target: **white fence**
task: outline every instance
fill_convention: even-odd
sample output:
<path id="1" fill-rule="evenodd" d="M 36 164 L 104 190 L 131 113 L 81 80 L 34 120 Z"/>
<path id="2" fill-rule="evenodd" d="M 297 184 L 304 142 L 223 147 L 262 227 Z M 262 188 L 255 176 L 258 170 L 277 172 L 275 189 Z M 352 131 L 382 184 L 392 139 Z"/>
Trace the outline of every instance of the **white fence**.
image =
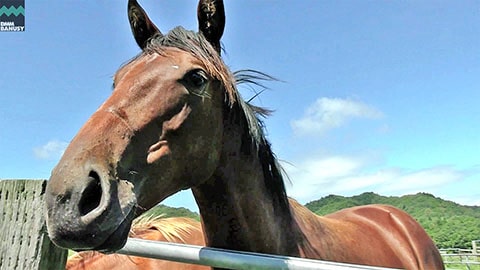
<path id="1" fill-rule="evenodd" d="M 446 265 L 453 264 L 460 264 L 465 265 L 468 270 L 474 265 L 479 266 L 480 264 L 480 254 L 478 251 L 477 247 L 473 244 L 474 249 L 461 249 L 457 248 L 443 249 L 439 249 L 443 260 Z"/>
<path id="2" fill-rule="evenodd" d="M 356 265 L 291 257 L 247 252 L 243 252 L 189 245 L 129 238 L 125 246 L 116 253 L 121 254 L 174 261 L 188 263 L 205 265 L 215 267 L 239 270 L 249 269 L 270 270 L 286 269 L 291 270 L 304 270 L 308 269 L 327 270 L 350 270 L 354 269 L 371 270 L 386 270 L 392 268 L 386 268 Z"/>

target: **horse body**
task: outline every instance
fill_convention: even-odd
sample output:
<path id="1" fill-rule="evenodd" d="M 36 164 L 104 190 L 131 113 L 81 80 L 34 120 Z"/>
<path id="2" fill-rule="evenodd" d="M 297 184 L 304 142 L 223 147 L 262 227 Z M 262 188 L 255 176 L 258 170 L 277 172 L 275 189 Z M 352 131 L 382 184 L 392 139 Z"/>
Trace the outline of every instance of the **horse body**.
<path id="1" fill-rule="evenodd" d="M 442 260 L 432 241 L 423 229 L 413 218 L 403 211 L 389 205 L 370 205 L 348 208 L 322 217 L 314 214 L 303 206 L 292 200 L 290 200 L 297 221 L 302 231 L 308 234 L 307 242 L 300 249 L 303 257 L 318 258 L 330 261 L 333 257 L 337 261 L 350 263 L 408 269 L 443 269 Z"/>
<path id="2" fill-rule="evenodd" d="M 237 82 L 254 80 L 256 74 L 241 74 L 235 78 L 220 58 L 220 40 L 223 30 L 224 15 L 222 0 L 201 0 L 198 8 L 200 33 L 191 32 L 179 27 L 163 36 L 135 0 L 129 0 L 129 17 L 133 34 L 143 52 L 120 69 L 115 76 L 112 96 L 97 110 L 72 141 L 52 174 L 46 190 L 48 232 L 52 240 L 58 245 L 78 250 L 92 249 L 106 251 L 116 250 L 124 246 L 132 218 L 180 190 L 191 188 L 200 211 L 207 246 L 238 250 L 297 256 L 343 262 L 412 269 L 443 269 L 441 258 L 434 244 L 419 224 L 402 211 L 391 207 L 375 205 L 348 209 L 323 217 L 318 217 L 287 197 L 280 168 L 265 136 L 258 115 L 265 112 L 244 102 L 236 88 Z"/>
<path id="3" fill-rule="evenodd" d="M 87 270 L 108 269 L 131 270 L 169 269 L 174 270 L 206 270 L 210 267 L 168 261 L 116 254 L 104 254 L 93 251 L 85 251 L 76 254 L 69 258 L 66 266 L 66 270 Z M 200 222 L 187 218 L 156 218 L 151 220 L 142 220 L 132 225 L 130 237 L 156 241 L 183 243 L 202 246 L 205 244 L 201 227 Z"/>

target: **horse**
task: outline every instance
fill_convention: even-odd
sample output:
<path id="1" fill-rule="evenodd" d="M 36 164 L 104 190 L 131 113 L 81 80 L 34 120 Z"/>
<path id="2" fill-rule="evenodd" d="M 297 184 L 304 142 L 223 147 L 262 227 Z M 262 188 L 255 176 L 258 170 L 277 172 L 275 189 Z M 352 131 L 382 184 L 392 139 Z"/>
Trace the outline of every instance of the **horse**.
<path id="1" fill-rule="evenodd" d="M 262 73 L 249 71 L 231 72 L 221 58 L 221 43 L 225 22 L 224 6 L 221 0 L 200 0 L 197 9 L 199 32 L 189 31 L 179 26 L 164 35 L 135 0 L 128 0 L 128 15 L 132 33 L 142 52 L 118 69 L 113 79 L 113 92 L 84 125 L 70 143 L 59 162 L 53 170 L 46 189 L 46 217 L 49 236 L 56 245 L 77 250 L 95 250 L 111 252 L 119 249 L 125 244 L 132 218 L 180 190 L 191 189 L 199 210 L 207 246 L 227 249 L 294 256 L 357 264 L 412 269 L 445 269 L 438 249 L 422 227 L 410 216 L 401 210 L 385 205 L 373 205 L 350 208 L 322 217 L 318 216 L 287 196 L 281 168 L 265 135 L 262 118 L 267 116 L 268 111 L 250 104 L 241 97 L 236 85 L 246 82 L 258 83 L 262 79 L 267 79 Z"/>
<path id="2" fill-rule="evenodd" d="M 175 217 L 169 218 L 147 216 L 143 216 L 134 220 L 129 235 L 131 237 L 150 240 L 190 244 L 203 246 L 205 244 L 201 227 L 200 222 L 190 218 Z M 189 264 L 131 256 L 115 254 L 105 254 L 93 251 L 83 251 L 75 254 L 69 257 L 67 261 L 66 270 L 85 270 L 108 269 L 133 270 L 165 269 L 180 270 L 206 270 L 211 268 L 205 266 Z"/>

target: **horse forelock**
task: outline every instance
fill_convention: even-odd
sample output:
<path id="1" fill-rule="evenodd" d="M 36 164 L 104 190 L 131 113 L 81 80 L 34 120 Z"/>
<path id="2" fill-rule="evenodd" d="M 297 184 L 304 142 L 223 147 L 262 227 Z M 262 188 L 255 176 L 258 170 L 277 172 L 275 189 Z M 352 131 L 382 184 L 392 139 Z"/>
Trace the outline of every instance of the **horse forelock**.
<path id="1" fill-rule="evenodd" d="M 235 87 L 235 80 L 233 75 L 223 61 L 220 55 L 201 33 L 197 33 L 193 31 L 186 30 L 182 27 L 178 26 L 165 35 L 152 38 L 148 43 L 143 52 L 144 53 L 156 53 L 163 54 L 164 50 L 169 47 L 174 47 L 189 53 L 191 54 L 199 60 L 205 68 L 207 73 L 220 82 L 224 86 L 226 95 L 225 99 L 231 106 L 239 97 Z"/>

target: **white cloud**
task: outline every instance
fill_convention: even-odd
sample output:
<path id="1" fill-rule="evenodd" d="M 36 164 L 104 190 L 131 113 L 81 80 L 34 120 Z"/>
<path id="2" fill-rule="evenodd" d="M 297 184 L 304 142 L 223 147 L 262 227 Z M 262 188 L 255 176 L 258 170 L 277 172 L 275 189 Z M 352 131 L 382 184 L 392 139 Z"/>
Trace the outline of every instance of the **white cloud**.
<path id="1" fill-rule="evenodd" d="M 396 193 L 400 192 L 404 194 L 426 190 L 430 190 L 450 183 L 460 181 L 463 177 L 465 173 L 448 166 L 435 166 L 437 167 L 428 168 L 421 170 L 399 174 L 390 180 L 388 184 L 379 188 L 379 191 L 385 193 Z"/>
<path id="2" fill-rule="evenodd" d="M 305 160 L 294 166 L 287 164 L 283 164 L 286 171 L 292 181 L 292 185 L 288 186 L 289 194 L 293 197 L 302 201 L 308 199 L 310 200 L 319 198 L 319 194 L 325 194 L 325 190 L 330 190 L 330 192 L 326 194 L 333 193 L 340 179 L 344 179 L 356 174 L 364 166 L 363 162 L 360 158 L 356 158 L 337 156 L 327 157 L 322 158 Z"/>
<path id="3" fill-rule="evenodd" d="M 68 145 L 68 143 L 66 142 L 61 141 L 57 140 L 51 140 L 44 145 L 37 147 L 36 146 L 33 150 L 34 156 L 39 159 L 43 159 L 43 160 L 60 158 L 63 153 Z"/>
<path id="4" fill-rule="evenodd" d="M 363 158 L 343 156 L 338 156 L 334 157 L 326 157 L 315 159 L 306 160 L 299 163 L 295 167 L 284 165 L 293 185 L 287 185 L 288 194 L 303 203 L 331 194 L 347 195 L 348 196 L 370 191 L 376 192 L 382 195 L 399 196 L 407 194 L 412 194 L 420 192 L 425 192 L 436 194 L 439 189 L 462 180 L 466 174 L 465 172 L 448 166 L 439 166 L 412 171 L 400 168 L 387 168 L 372 170 L 367 158 Z"/>
<path id="5" fill-rule="evenodd" d="M 383 117 L 383 113 L 375 108 L 361 102 L 348 99 L 332 98 L 320 98 L 313 104 L 307 108 L 303 117 L 292 121 L 291 124 L 295 134 L 303 135 L 308 134 L 323 134 L 332 129 L 337 128 L 343 125 L 353 118 L 376 119 Z"/>

